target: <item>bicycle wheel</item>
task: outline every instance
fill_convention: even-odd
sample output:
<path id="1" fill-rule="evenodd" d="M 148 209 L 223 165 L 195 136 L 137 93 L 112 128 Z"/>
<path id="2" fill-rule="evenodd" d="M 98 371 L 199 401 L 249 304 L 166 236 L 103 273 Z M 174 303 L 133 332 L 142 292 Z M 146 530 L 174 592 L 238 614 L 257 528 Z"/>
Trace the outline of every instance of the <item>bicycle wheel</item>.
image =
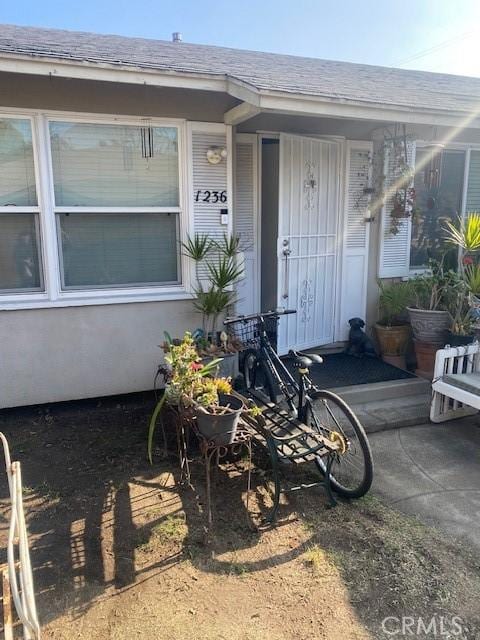
<path id="1" fill-rule="evenodd" d="M 326 436 L 333 432 L 339 433 L 347 439 L 347 448 L 344 454 L 337 453 L 331 467 L 331 486 L 336 493 L 347 498 L 358 498 L 366 494 L 371 486 L 373 478 L 373 461 L 370 446 L 365 432 L 357 417 L 346 403 L 339 396 L 329 391 L 323 390 L 315 393 L 311 403 L 307 404 L 306 417 L 306 423 Z M 326 462 L 320 458 L 316 458 L 317 469 L 324 475 L 326 471 Z"/>
<path id="2" fill-rule="evenodd" d="M 271 402 L 276 402 L 275 384 L 271 373 L 267 366 L 259 359 L 256 350 L 250 349 L 245 352 L 243 360 L 243 374 L 247 390 L 252 391 L 258 391 L 268 396 Z"/>

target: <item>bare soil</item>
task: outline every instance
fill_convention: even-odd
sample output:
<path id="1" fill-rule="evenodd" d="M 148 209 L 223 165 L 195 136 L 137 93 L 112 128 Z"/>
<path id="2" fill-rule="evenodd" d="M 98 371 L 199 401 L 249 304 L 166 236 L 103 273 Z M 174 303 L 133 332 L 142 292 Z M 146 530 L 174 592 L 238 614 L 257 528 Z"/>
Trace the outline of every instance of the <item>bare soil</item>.
<path id="1" fill-rule="evenodd" d="M 388 638 L 381 626 L 385 616 L 432 619 L 461 617 L 463 630 L 462 638 L 480 638 L 480 560 L 470 548 L 369 498 L 329 508 L 321 488 L 289 495 L 282 503 L 276 528 L 262 527 L 262 517 L 268 508 L 267 475 L 256 467 L 247 511 L 245 459 L 234 460 L 220 466 L 213 487 L 215 524 L 210 542 L 205 538 L 204 469 L 199 459 L 192 463 L 192 487 L 178 486 L 178 464 L 175 457 L 162 458 L 159 450 L 152 467 L 146 460 L 145 441 L 147 420 L 153 406 L 150 397 L 131 397 L 4 411 L 0 413 L 0 428 L 9 438 L 14 459 L 21 460 L 25 487 L 25 502 L 43 638 L 62 640 L 150 639 L 167 640 L 288 640 Z M 6 483 L 2 476 L 0 538 L 4 548 L 7 512 Z"/>

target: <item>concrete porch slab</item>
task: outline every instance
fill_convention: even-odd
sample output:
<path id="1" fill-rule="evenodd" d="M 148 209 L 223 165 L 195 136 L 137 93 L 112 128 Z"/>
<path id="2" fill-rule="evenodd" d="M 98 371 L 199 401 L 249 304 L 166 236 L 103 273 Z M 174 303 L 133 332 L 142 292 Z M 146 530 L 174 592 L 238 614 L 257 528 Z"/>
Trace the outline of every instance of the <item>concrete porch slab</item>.
<path id="1" fill-rule="evenodd" d="M 380 401 L 375 401 L 350 405 L 364 427 L 367 433 L 413 426 L 429 421 L 430 401 L 430 393 L 391 399 Z"/>
<path id="2" fill-rule="evenodd" d="M 431 383 L 425 379 L 416 377 L 409 379 L 394 380 L 365 384 L 360 384 L 341 387 L 337 387 L 333 390 L 344 399 L 350 405 L 399 398 L 404 398 L 408 396 L 431 394 Z"/>
<path id="3" fill-rule="evenodd" d="M 372 491 L 387 503 L 407 514 L 416 516 L 426 524 L 432 524 L 451 534 L 461 537 L 480 548 L 480 416 L 474 416 L 442 424 L 421 424 L 406 430 L 397 429 L 374 433 L 369 438 L 374 456 L 375 474 Z"/>
<path id="4" fill-rule="evenodd" d="M 405 380 L 399 380 L 363 385 L 357 385 L 332 389 L 336 393 L 350 405 L 368 433 L 389 429 L 393 429 L 420 424 L 429 420 L 429 415 L 431 395 L 431 387 L 429 382 L 419 378 Z"/>

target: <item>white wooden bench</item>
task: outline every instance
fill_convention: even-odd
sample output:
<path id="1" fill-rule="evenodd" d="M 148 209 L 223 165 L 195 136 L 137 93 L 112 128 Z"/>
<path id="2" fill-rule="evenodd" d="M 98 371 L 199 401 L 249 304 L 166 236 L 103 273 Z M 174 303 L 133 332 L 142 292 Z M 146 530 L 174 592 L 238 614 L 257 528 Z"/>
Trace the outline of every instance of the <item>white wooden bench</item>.
<path id="1" fill-rule="evenodd" d="M 432 386 L 432 397 L 430 413 L 430 419 L 434 422 L 440 422 L 477 413 L 480 409 L 480 344 L 476 342 L 470 345 L 458 347 L 447 347 L 437 351 Z"/>

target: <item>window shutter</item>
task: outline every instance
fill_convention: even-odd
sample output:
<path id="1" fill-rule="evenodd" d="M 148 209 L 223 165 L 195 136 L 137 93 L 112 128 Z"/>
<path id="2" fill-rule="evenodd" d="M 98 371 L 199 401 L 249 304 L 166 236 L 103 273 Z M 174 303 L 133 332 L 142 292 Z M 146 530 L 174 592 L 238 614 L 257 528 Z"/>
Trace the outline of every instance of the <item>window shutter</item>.
<path id="1" fill-rule="evenodd" d="M 480 151 L 472 150 L 470 153 L 470 157 L 468 179 L 466 206 L 466 213 L 473 212 L 480 212 Z"/>
<path id="2" fill-rule="evenodd" d="M 207 234 L 211 237 L 220 240 L 224 234 L 228 233 L 229 227 L 221 224 L 221 209 L 225 208 L 231 211 L 231 203 L 219 201 L 215 202 L 214 191 L 227 194 L 227 161 L 223 160 L 215 165 L 208 162 L 207 157 L 208 148 L 214 147 L 227 148 L 227 140 L 226 133 L 208 132 L 208 127 L 195 129 L 195 124 L 193 124 L 191 138 L 192 160 L 193 207 L 194 234 Z M 208 279 L 208 272 L 205 265 L 200 265 L 199 274 L 201 280 Z M 207 198 L 207 192 L 210 192 L 210 198 Z"/>
<path id="3" fill-rule="evenodd" d="M 403 220 L 398 233 L 394 236 L 391 232 L 391 220 L 390 213 L 394 206 L 395 186 L 395 177 L 393 173 L 394 165 L 393 150 L 389 145 L 385 145 L 383 168 L 385 178 L 383 187 L 385 199 L 380 218 L 380 243 L 378 277 L 380 278 L 403 277 L 409 274 L 410 262 L 411 218 Z M 415 158 L 415 142 L 407 141 L 407 160 L 410 166 L 414 166 Z"/>
<path id="4" fill-rule="evenodd" d="M 237 292 L 238 300 L 235 311 L 239 314 L 250 314 L 258 311 L 259 297 L 256 263 L 257 251 L 257 236 L 256 232 L 257 216 L 257 136 L 253 134 L 237 134 L 235 147 L 234 180 L 234 231 L 240 238 L 244 261 L 244 269 L 245 277 L 237 284 Z"/>
<path id="5" fill-rule="evenodd" d="M 372 146 L 370 142 L 348 142 L 346 159 L 347 165 L 347 178 L 345 198 L 344 223 L 345 230 L 344 235 L 342 294 L 339 334 L 337 339 L 346 340 L 348 336 L 348 320 L 353 317 L 360 317 L 365 318 L 367 297 L 366 292 L 368 268 L 368 253 L 370 224 L 365 221 L 369 214 L 370 195 L 364 193 L 365 188 L 371 186 L 370 164 L 371 160 Z"/>

